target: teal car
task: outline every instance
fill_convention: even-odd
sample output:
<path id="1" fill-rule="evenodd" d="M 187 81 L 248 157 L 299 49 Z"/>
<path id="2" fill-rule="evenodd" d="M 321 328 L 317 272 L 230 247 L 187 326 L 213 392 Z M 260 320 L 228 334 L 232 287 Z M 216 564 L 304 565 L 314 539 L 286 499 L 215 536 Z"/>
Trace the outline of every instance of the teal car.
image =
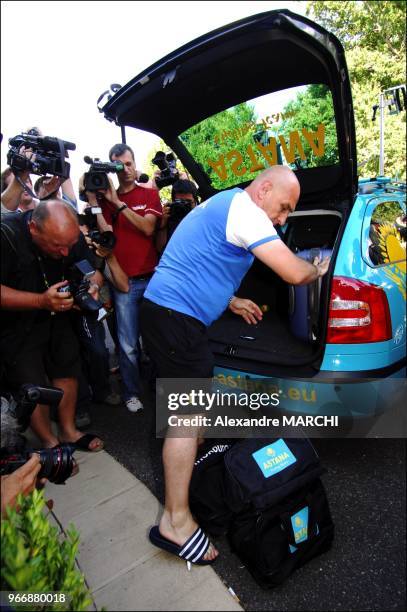
<path id="1" fill-rule="evenodd" d="M 109 121 L 157 134 L 175 154 L 198 187 L 202 200 L 217 192 L 237 186 L 244 188 L 264 167 L 283 163 L 295 171 L 302 189 L 297 208 L 278 231 L 288 246 L 301 257 L 329 254 L 330 268 L 322 283 L 298 292 L 256 259 L 236 294 L 253 300 L 263 309 L 263 320 L 256 325 L 248 325 L 228 311 L 208 329 L 216 363 L 215 377 L 219 383 L 228 387 L 274 388 L 280 393 L 285 411 L 301 414 L 336 414 L 354 417 L 374 417 L 397 405 L 404 390 L 406 359 L 406 233 L 405 184 L 383 177 L 359 180 L 351 89 L 343 47 L 336 37 L 317 24 L 287 10 L 276 10 L 246 18 L 204 35 L 162 58 L 115 92 L 101 110 Z M 398 423 L 395 430 L 382 435 L 404 435 Z"/>

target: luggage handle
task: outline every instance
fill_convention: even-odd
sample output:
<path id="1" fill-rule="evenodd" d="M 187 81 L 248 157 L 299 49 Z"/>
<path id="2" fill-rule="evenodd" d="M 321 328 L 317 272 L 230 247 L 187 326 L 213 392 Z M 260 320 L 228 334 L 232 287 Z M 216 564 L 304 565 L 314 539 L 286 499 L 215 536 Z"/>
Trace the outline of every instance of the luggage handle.
<path id="1" fill-rule="evenodd" d="M 289 316 L 292 317 L 294 313 L 295 309 L 295 288 L 293 285 L 289 285 L 288 289 L 289 293 Z"/>

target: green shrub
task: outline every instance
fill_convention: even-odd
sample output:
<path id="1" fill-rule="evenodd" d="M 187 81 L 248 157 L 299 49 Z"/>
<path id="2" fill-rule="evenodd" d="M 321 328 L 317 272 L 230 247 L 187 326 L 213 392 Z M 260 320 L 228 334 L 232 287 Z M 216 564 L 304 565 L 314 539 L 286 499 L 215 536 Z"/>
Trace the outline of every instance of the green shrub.
<path id="1" fill-rule="evenodd" d="M 17 502 L 20 507 L 19 511 L 9 508 L 4 519 L 1 523 L 1 538 L 2 542 L 1 561 L 1 590 L 37 593 L 66 593 L 67 602 L 49 604 L 33 603 L 24 607 L 12 604 L 14 610 L 47 610 L 58 611 L 71 610 L 80 611 L 87 610 L 93 601 L 85 584 L 84 577 L 75 565 L 75 558 L 78 550 L 79 536 L 72 525 L 65 535 L 59 533 L 57 528 L 51 525 L 44 511 L 45 502 L 43 491 L 34 490 L 29 496 L 24 497 L 20 496 Z"/>

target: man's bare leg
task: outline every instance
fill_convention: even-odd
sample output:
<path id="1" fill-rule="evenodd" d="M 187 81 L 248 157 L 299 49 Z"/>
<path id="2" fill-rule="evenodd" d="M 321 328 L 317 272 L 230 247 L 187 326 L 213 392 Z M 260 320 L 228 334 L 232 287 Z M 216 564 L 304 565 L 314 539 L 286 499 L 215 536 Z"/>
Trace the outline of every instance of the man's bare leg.
<path id="1" fill-rule="evenodd" d="M 166 497 L 164 510 L 159 527 L 161 535 L 181 546 L 192 535 L 198 526 L 189 510 L 189 487 L 198 445 L 198 438 L 183 438 L 167 437 L 164 443 L 163 452 Z M 213 560 L 218 554 L 218 550 L 211 544 L 204 558 L 206 560 Z"/>
<path id="2" fill-rule="evenodd" d="M 44 447 L 51 448 L 59 444 L 59 440 L 52 431 L 51 426 L 49 410 L 49 406 L 38 404 L 31 415 L 30 426 L 31 428 L 36 435 L 41 441 Z"/>
<path id="3" fill-rule="evenodd" d="M 60 379 L 55 379 L 52 381 L 54 386 L 60 388 L 65 392 L 58 407 L 58 411 L 60 428 L 60 436 L 61 442 L 75 442 L 85 434 L 76 428 L 75 423 L 75 415 L 77 395 L 77 390 L 78 384 L 76 378 L 64 378 Z M 104 446 L 100 439 L 96 438 L 90 443 L 90 449 L 96 449 Z"/>

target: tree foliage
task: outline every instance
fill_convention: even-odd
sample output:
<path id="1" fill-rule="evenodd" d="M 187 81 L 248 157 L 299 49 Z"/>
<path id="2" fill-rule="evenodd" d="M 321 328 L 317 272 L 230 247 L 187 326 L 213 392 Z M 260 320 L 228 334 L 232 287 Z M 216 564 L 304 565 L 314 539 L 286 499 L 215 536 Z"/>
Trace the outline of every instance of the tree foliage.
<path id="1" fill-rule="evenodd" d="M 247 103 L 243 103 L 217 114 L 190 128 L 181 135 L 181 140 L 194 158 L 203 165 L 204 171 L 208 173 L 215 188 L 222 189 L 228 186 L 206 162 L 210 160 L 214 161 L 227 154 L 230 150 L 235 148 L 237 141 L 239 150 L 243 156 L 243 163 L 249 167 L 253 164 L 247 156 L 246 147 L 253 142 L 253 128 L 249 129 L 244 133 L 244 126 L 253 126 L 256 122 L 256 114 L 253 107 Z M 250 180 L 258 173 L 247 173 L 244 180 Z M 232 175 L 232 183 L 237 183 L 236 176 Z"/>
<path id="2" fill-rule="evenodd" d="M 371 0 L 367 1 L 318 1 L 307 2 L 307 14 L 314 20 L 336 35 L 344 45 L 351 82 L 355 117 L 358 161 L 361 175 L 373 176 L 378 174 L 379 145 L 379 115 L 374 123 L 372 120 L 372 107 L 378 103 L 378 95 L 385 89 L 405 83 L 405 56 L 406 48 L 405 35 L 406 3 L 402 1 Z M 402 113 L 394 115 L 385 114 L 385 174 L 405 179 L 405 124 L 406 114 L 405 109 Z"/>
<path id="3" fill-rule="evenodd" d="M 306 91 L 298 94 L 295 100 L 289 102 L 285 107 L 283 111 L 284 114 L 291 114 L 290 118 L 283 121 L 279 129 L 286 134 L 295 130 L 301 131 L 305 126 L 308 130 L 317 130 L 318 125 L 322 123 L 325 127 L 325 137 L 324 135 L 325 146 L 324 155 L 320 156 L 316 156 L 309 143 L 303 141 L 303 146 L 305 157 L 305 161 L 296 160 L 296 165 L 303 167 L 311 167 L 331 165 L 339 161 L 332 96 L 329 89 L 326 85 L 314 85 L 307 86 Z"/>

